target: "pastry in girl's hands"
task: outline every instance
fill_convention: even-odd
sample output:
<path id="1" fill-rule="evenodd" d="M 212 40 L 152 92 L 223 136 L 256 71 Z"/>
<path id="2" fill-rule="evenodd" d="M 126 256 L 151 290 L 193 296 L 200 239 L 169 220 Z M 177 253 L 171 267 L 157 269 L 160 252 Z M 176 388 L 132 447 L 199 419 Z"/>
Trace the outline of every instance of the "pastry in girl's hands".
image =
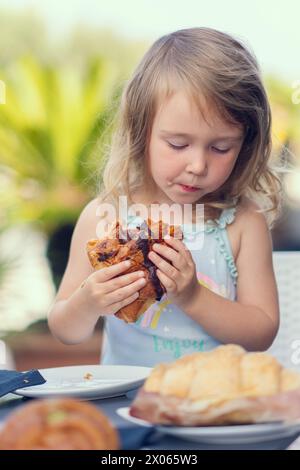
<path id="1" fill-rule="evenodd" d="M 280 363 L 272 356 L 266 353 L 254 352 L 248 353 L 241 347 L 233 344 L 220 346 L 209 352 L 197 352 L 183 357 L 172 363 L 160 364 L 155 367 L 138 393 L 129 411 L 132 416 L 146 420 L 156 424 L 169 424 L 187 426 L 220 425 L 243 423 L 254 423 L 284 420 L 294 420 L 300 418 L 300 373 L 282 367 Z"/>
<path id="2" fill-rule="evenodd" d="M 160 300 L 166 291 L 163 285 L 160 281 L 156 273 L 156 267 L 148 257 L 154 243 L 160 243 L 167 245 L 163 239 L 166 236 L 171 236 L 175 238 L 183 239 L 183 235 L 179 226 L 169 225 L 161 220 L 154 222 L 149 218 L 136 228 L 124 230 L 118 220 L 114 225 L 108 237 L 91 240 L 87 243 L 87 251 L 90 262 L 95 269 L 100 269 L 130 259 L 131 265 L 122 275 L 135 271 L 144 271 L 146 283 L 141 289 L 139 293 L 139 298 L 135 300 L 130 304 L 125 306 L 115 313 L 116 316 L 128 323 L 137 321 L 141 314 L 153 303 Z"/>
<path id="3" fill-rule="evenodd" d="M 47 399 L 32 401 L 17 409 L 11 414 L 0 433 L 0 450 L 116 450 L 120 448 L 118 433 L 107 417 L 94 405 L 74 399 L 65 398 L 63 399 Z"/>

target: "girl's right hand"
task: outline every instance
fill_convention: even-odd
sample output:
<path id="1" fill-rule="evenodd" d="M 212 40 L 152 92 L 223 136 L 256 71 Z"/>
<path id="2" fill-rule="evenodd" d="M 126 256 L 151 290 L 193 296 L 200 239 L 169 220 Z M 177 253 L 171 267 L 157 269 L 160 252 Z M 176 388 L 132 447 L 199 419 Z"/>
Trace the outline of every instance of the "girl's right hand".
<path id="1" fill-rule="evenodd" d="M 146 282 L 143 271 L 137 271 L 122 275 L 119 275 L 130 267 L 125 262 L 121 262 L 108 267 L 103 268 L 91 274 L 82 284 L 82 293 L 85 298 L 84 302 L 87 306 L 88 310 L 96 315 L 111 315 L 115 313 L 123 307 L 131 303 L 139 297 L 139 290 L 144 286 Z"/>

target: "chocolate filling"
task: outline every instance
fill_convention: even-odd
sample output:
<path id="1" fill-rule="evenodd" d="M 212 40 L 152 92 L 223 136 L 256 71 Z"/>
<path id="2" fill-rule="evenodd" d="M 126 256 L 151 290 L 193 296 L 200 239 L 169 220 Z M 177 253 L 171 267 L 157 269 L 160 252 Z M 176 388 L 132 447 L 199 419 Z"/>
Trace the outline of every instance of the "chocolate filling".
<path id="1" fill-rule="evenodd" d="M 164 294 L 164 290 L 158 277 L 156 274 L 156 266 L 148 257 L 148 255 L 151 250 L 151 246 L 154 242 L 154 234 L 151 230 L 145 220 L 141 225 L 136 227 L 136 230 L 131 231 L 127 229 L 126 231 L 120 226 L 119 222 L 117 222 L 116 229 L 116 235 L 118 239 L 120 244 L 124 245 L 128 240 L 133 240 L 137 243 L 137 248 L 142 251 L 144 259 L 143 264 L 147 269 L 149 273 L 149 277 L 154 287 L 156 296 L 156 300 L 160 300 Z M 104 261 L 116 255 L 119 250 L 115 250 L 105 253 L 100 253 L 98 259 L 100 261 Z M 107 246 L 107 241 L 105 241 L 101 244 L 101 248 L 105 249 Z M 122 236 L 126 233 L 126 237 L 120 239 L 120 233 Z M 135 235 L 134 238 L 130 235 Z M 136 236 L 137 232 L 138 234 L 137 238 Z M 161 236 L 161 233 L 158 234 Z"/>

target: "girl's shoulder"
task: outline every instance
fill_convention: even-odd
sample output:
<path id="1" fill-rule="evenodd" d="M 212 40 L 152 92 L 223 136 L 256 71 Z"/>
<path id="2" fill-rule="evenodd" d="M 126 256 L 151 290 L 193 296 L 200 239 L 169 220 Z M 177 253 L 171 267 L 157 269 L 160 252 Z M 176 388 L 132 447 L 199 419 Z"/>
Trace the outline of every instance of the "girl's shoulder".
<path id="1" fill-rule="evenodd" d="M 239 241 L 239 249 L 243 244 L 243 240 L 245 245 L 250 236 L 253 241 L 259 242 L 260 239 L 265 239 L 269 238 L 269 229 L 267 221 L 265 214 L 261 212 L 261 208 L 256 202 L 252 200 L 247 197 L 243 197 L 242 199 L 236 207 L 234 224 L 232 224 L 232 228 L 234 231 L 236 237 Z M 237 250 L 237 256 L 240 251 L 240 249 Z"/>
<path id="2" fill-rule="evenodd" d="M 243 196 L 240 201 L 236 207 L 235 216 L 235 228 L 239 233 L 241 237 L 245 231 L 248 231 L 250 224 L 252 228 L 257 227 L 258 230 L 269 230 L 267 221 L 266 217 L 258 203 L 245 196 Z"/>
<path id="3" fill-rule="evenodd" d="M 84 238 L 87 241 L 93 238 L 97 238 L 97 235 L 99 223 L 99 217 L 100 213 L 99 210 L 101 206 L 98 199 L 100 198 L 96 197 L 85 204 L 78 218 L 75 229 L 81 236 L 80 238 Z"/>
<path id="4" fill-rule="evenodd" d="M 232 213 L 233 215 L 230 219 L 230 223 L 226 226 L 228 235 L 231 243 L 234 259 L 237 260 L 242 246 L 242 240 L 246 240 L 245 232 L 249 232 L 249 229 L 253 230 L 258 233 L 265 232 L 268 230 L 266 219 L 263 213 L 257 212 L 261 209 L 256 202 L 244 196 L 235 207 Z"/>
<path id="5" fill-rule="evenodd" d="M 235 214 L 235 219 L 236 225 L 241 225 L 247 222 L 256 220 L 265 221 L 266 224 L 266 219 L 265 215 L 261 212 L 261 207 L 254 201 L 249 198 L 250 197 L 243 196 L 238 204 L 237 203 Z"/>
<path id="6" fill-rule="evenodd" d="M 90 227 L 94 227 L 94 226 L 97 222 L 97 215 L 99 208 L 99 202 L 98 197 L 95 197 L 95 198 L 89 201 L 83 208 L 79 217 L 78 221 L 80 221 L 86 224 Z"/>
<path id="7" fill-rule="evenodd" d="M 80 215 L 79 220 L 81 219 L 81 226 L 85 227 L 86 233 L 89 233 L 89 235 L 94 235 L 90 238 L 101 238 L 106 236 L 110 233 L 116 222 L 118 218 L 118 211 L 114 204 L 102 199 L 100 196 L 97 196 L 85 205 Z"/>

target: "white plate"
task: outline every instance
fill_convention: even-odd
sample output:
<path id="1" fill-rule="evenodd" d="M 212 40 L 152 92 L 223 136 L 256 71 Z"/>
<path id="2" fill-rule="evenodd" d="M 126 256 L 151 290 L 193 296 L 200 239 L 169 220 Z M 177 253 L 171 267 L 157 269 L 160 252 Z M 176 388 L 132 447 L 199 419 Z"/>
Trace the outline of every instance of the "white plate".
<path id="1" fill-rule="evenodd" d="M 218 426 L 207 426 L 191 427 L 165 426 L 155 425 L 157 430 L 164 434 L 171 435 L 182 439 L 200 443 L 219 444 L 246 444 L 264 442 L 284 438 L 295 435 L 300 434 L 300 423 L 292 423 L 275 422 L 273 423 L 268 423 L 244 425 Z M 131 422 L 143 426 L 153 426 L 153 424 L 143 420 L 130 416 L 129 411 L 129 407 L 124 407 L 117 410 L 118 415 Z"/>
<path id="2" fill-rule="evenodd" d="M 142 425 L 140 426 L 150 427 L 154 426 L 153 424 L 138 418 L 136 418 L 130 415 L 129 412 L 129 407 L 122 407 L 118 409 L 117 408 L 116 413 L 124 419 L 129 421 L 135 424 Z"/>
<path id="3" fill-rule="evenodd" d="M 135 366 L 115 365 L 86 365 L 84 366 L 75 366 L 41 369 L 39 371 L 46 380 L 46 383 L 30 387 L 18 389 L 14 393 L 21 396 L 38 398 L 45 397 L 59 397 L 68 396 L 84 400 L 89 400 L 119 396 L 124 394 L 141 386 L 152 370 L 152 368 Z M 93 375 L 89 380 L 85 378 L 87 373 Z"/>

